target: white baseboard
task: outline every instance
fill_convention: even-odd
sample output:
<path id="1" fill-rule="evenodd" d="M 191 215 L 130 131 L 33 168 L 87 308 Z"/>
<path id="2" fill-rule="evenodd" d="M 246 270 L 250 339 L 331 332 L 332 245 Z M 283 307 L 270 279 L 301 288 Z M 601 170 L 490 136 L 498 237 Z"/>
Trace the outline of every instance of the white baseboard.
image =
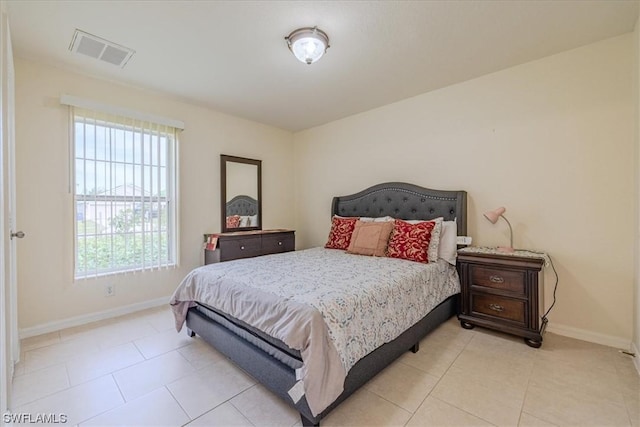
<path id="1" fill-rule="evenodd" d="M 547 326 L 547 331 L 553 333 L 564 336 L 590 342 L 616 348 L 627 351 L 631 350 L 632 344 L 631 340 L 620 337 L 602 334 L 561 324 L 549 323 Z"/>
<path id="2" fill-rule="evenodd" d="M 19 329 L 19 335 L 20 339 L 26 338 L 52 332 L 97 321 L 103 320 L 128 314 L 143 310 L 168 304 L 171 296 L 168 296 L 125 306 L 84 315 L 72 317 L 67 319 L 50 322 L 40 325 Z"/>

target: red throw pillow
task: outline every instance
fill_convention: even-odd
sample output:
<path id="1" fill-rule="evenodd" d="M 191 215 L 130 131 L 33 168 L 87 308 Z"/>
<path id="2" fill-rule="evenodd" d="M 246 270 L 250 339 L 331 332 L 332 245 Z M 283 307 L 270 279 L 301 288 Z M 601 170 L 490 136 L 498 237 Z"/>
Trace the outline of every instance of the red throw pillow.
<path id="1" fill-rule="evenodd" d="M 238 215 L 233 215 L 231 216 L 227 216 L 226 219 L 226 227 L 229 228 L 238 228 L 240 224 L 241 217 Z"/>
<path id="2" fill-rule="evenodd" d="M 401 220 L 395 219 L 394 228 L 389 241 L 387 252 L 388 257 L 405 259 L 424 263 L 428 263 L 428 249 L 432 231 L 435 226 L 435 222 L 431 221 L 412 224 Z"/>
<path id="3" fill-rule="evenodd" d="M 354 217 L 342 217 L 334 216 L 332 219 L 332 224 L 327 243 L 326 242 L 325 248 L 338 249 L 346 250 L 349 246 L 355 225 L 358 218 Z"/>

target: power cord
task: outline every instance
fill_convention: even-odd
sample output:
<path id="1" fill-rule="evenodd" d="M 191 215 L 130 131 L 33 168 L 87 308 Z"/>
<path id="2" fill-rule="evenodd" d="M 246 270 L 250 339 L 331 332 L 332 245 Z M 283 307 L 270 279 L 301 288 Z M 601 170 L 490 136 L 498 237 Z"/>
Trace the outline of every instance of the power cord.
<path id="1" fill-rule="evenodd" d="M 558 285 L 559 280 L 559 276 L 554 265 L 553 261 L 551 257 L 548 253 L 542 252 L 532 251 L 528 251 L 538 254 L 543 255 L 547 259 L 548 259 L 554 273 L 555 277 L 555 283 L 553 293 L 553 302 L 547 310 L 542 317 L 543 322 L 548 322 L 547 316 L 556 303 L 556 293 Z"/>
<path id="2" fill-rule="evenodd" d="M 559 279 L 559 277 L 553 262 L 552 258 L 547 254 L 547 256 L 550 262 L 553 271 L 555 276 L 555 283 L 553 293 L 553 302 L 542 317 L 542 319 L 546 321 L 547 320 L 547 316 L 556 303 L 556 293 L 558 285 Z"/>

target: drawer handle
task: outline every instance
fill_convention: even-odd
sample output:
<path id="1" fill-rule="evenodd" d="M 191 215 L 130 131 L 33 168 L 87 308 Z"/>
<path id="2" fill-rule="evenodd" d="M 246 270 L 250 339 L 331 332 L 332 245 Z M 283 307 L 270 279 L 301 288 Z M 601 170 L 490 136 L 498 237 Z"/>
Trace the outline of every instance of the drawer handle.
<path id="1" fill-rule="evenodd" d="M 500 276 L 495 275 L 491 275 L 490 277 L 490 281 L 493 283 L 504 283 L 504 278 Z"/>
<path id="2" fill-rule="evenodd" d="M 282 241 L 279 241 L 278 244 L 280 247 L 282 245 Z"/>
<path id="3" fill-rule="evenodd" d="M 240 249 L 243 250 L 245 249 L 245 246 L 241 246 Z"/>
<path id="4" fill-rule="evenodd" d="M 489 308 L 494 311 L 499 312 L 500 312 L 504 311 L 504 307 L 500 305 L 494 304 L 489 304 Z"/>

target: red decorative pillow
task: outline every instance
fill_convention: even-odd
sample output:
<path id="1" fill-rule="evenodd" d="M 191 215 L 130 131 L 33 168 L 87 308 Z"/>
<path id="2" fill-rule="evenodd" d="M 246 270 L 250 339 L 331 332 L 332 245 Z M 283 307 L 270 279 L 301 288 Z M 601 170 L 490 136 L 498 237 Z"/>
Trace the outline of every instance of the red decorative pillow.
<path id="1" fill-rule="evenodd" d="M 231 216 L 227 216 L 226 219 L 226 227 L 229 228 L 238 228 L 240 224 L 241 219 L 240 215 L 233 215 Z"/>
<path id="2" fill-rule="evenodd" d="M 388 257 L 405 259 L 424 263 L 428 263 L 428 249 L 432 231 L 435 226 L 435 222 L 431 221 L 412 224 L 401 220 L 395 219 L 394 228 L 389 241 L 387 252 Z"/>
<path id="3" fill-rule="evenodd" d="M 332 219 L 332 224 L 327 243 L 326 242 L 325 248 L 338 249 L 346 250 L 349 246 L 355 225 L 358 218 L 354 217 L 342 217 L 334 216 Z"/>

